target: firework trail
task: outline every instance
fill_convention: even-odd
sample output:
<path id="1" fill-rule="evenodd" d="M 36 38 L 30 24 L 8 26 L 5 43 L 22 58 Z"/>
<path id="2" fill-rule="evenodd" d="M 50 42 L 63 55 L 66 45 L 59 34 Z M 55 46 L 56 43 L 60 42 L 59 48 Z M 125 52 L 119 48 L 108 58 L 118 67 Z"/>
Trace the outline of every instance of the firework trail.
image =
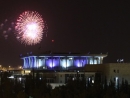
<path id="1" fill-rule="evenodd" d="M 2 33 L 2 37 L 3 35 L 5 39 L 8 39 L 9 35 L 13 32 L 14 32 L 14 22 L 11 21 L 7 19 L 5 19 L 0 25 L 0 32 Z"/>

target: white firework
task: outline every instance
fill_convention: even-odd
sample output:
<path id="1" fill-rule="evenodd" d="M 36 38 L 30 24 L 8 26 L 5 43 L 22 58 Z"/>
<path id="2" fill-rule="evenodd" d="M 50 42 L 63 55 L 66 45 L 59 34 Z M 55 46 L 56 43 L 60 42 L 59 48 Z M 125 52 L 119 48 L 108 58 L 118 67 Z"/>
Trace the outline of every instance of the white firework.
<path id="1" fill-rule="evenodd" d="M 44 24 L 44 22 L 40 14 L 39 14 L 35 11 L 26 11 L 22 13 L 17 20 L 15 28 L 16 32 L 16 36 L 18 40 L 19 40 L 23 43 L 29 45 L 34 45 L 41 42 L 43 34 Z"/>

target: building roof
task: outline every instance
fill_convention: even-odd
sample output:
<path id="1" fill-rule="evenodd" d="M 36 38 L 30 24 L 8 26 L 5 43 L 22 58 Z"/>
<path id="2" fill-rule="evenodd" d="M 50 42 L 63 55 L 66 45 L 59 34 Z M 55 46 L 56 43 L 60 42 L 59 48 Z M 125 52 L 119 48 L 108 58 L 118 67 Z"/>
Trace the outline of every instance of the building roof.
<path id="1" fill-rule="evenodd" d="M 107 57 L 107 54 L 96 54 L 82 53 L 70 53 L 72 52 L 67 53 L 55 52 L 43 52 L 45 53 L 37 54 L 28 53 L 25 55 L 21 55 L 21 57 L 35 56 L 44 57 L 52 57 L 50 56 L 57 57 L 63 57 L 61 56 L 65 57 L 63 56 L 74 57 L 78 56 L 85 57 Z"/>

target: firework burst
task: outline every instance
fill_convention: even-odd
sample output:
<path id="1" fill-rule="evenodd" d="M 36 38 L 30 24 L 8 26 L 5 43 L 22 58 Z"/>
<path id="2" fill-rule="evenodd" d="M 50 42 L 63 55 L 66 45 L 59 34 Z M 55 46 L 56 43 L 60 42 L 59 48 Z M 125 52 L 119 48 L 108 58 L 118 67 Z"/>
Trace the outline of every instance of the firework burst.
<path id="1" fill-rule="evenodd" d="M 41 15 L 36 12 L 32 11 L 26 11 L 22 13 L 17 20 L 15 28 L 16 32 L 16 36 L 18 40 L 19 40 L 23 43 L 29 45 L 34 45 L 38 43 L 40 43 L 40 42 L 42 39 L 43 32 L 44 26 L 44 22 L 41 16 Z"/>

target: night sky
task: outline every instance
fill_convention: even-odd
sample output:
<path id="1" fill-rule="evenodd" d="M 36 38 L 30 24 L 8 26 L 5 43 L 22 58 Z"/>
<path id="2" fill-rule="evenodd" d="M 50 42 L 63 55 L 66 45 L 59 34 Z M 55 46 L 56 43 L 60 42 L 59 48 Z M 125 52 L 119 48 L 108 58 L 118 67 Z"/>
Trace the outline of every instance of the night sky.
<path id="1" fill-rule="evenodd" d="M 0 64 L 4 66 L 15 66 L 22 65 L 22 61 L 19 56 L 21 54 L 25 54 L 28 52 L 39 53 L 42 51 L 66 52 L 75 52 L 86 53 L 90 52 L 92 54 L 108 53 L 108 57 L 104 59 L 104 63 L 116 62 L 117 59 L 121 59 L 123 58 L 125 62 L 130 62 L 129 52 L 130 50 L 130 30 L 129 26 L 130 20 L 130 3 L 122 0 L 114 1 L 116 0 L 101 0 L 104 2 L 100 2 L 100 0 L 40 0 L 2 0 L 0 2 L 0 24 L 3 24 L 4 27 L 0 29 Z M 12 22 L 16 22 L 16 20 L 20 14 L 26 10 L 37 11 L 41 14 L 48 27 L 47 33 L 47 37 L 43 33 L 43 39 L 41 43 L 33 46 L 28 46 L 20 43 L 16 38 L 14 34 L 13 25 L 11 25 Z M 5 34 L 3 31 L 7 31 L 9 27 L 13 29 Z M 54 40 L 54 42 L 51 41 Z"/>

